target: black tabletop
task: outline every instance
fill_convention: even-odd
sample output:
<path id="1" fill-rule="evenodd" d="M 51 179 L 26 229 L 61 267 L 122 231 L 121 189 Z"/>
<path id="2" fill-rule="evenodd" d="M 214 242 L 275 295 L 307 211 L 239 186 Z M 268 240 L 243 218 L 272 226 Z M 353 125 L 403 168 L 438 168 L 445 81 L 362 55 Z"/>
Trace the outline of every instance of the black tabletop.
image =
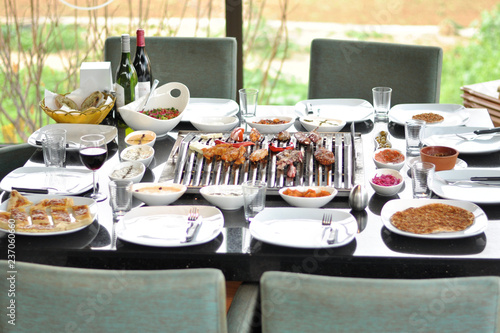
<path id="1" fill-rule="evenodd" d="M 369 121 L 355 124 L 355 131 L 362 134 L 365 181 L 364 185 L 369 193 L 369 205 L 364 211 L 354 211 L 350 209 L 347 196 L 337 196 L 323 208 L 332 208 L 351 213 L 358 222 L 358 233 L 353 241 L 342 247 L 318 249 L 299 249 L 267 244 L 251 237 L 242 208 L 235 211 L 223 211 L 225 224 L 223 230 L 214 240 L 204 244 L 185 247 L 159 248 L 133 244 L 115 238 L 114 224 L 108 200 L 98 203 L 98 217 L 89 227 L 71 234 L 55 236 L 15 236 L 15 260 L 74 267 L 114 269 L 162 269 L 208 267 L 219 268 L 224 272 L 227 280 L 258 281 L 263 272 L 271 270 L 289 271 L 323 275 L 395 278 L 419 278 L 488 275 L 500 275 L 500 205 L 479 205 L 485 212 L 489 220 L 486 231 L 476 236 L 454 239 L 425 239 L 408 237 L 396 234 L 384 227 L 380 215 L 383 205 L 390 200 L 412 198 L 411 183 L 407 174 L 408 166 L 403 167 L 402 172 L 407 178 L 401 192 L 394 196 L 384 197 L 374 193 L 367 181 L 376 168 L 371 158 L 374 148 L 373 133 L 384 127 L 390 132 L 392 143 L 397 148 L 404 148 L 404 128 L 399 124 Z M 157 139 L 155 146 L 155 156 L 142 181 L 158 181 L 176 139 L 176 133 Z M 119 153 L 125 146 L 123 142 L 124 130 L 120 129 L 118 139 L 110 143 L 108 160 L 98 172 L 101 191 L 107 193 L 107 175 L 119 161 Z M 500 152 L 487 154 L 459 155 L 470 167 L 500 167 Z M 211 205 L 198 193 L 186 193 L 172 205 Z M 266 207 L 291 207 L 278 196 L 273 195 L 266 198 Z M 67 152 L 67 167 L 83 168 L 76 152 Z M 0 236 L 1 259 L 7 259 L 8 238 L 5 233 Z M 40 165 L 43 161 L 42 153 L 39 149 L 25 165 Z M 195 130 L 189 123 L 183 122 L 175 130 Z M 133 206 L 137 207 L 143 204 L 134 198 Z M 2 200 L 8 199 L 8 193 L 2 193 Z M 302 130 L 297 122 L 297 129 Z"/>

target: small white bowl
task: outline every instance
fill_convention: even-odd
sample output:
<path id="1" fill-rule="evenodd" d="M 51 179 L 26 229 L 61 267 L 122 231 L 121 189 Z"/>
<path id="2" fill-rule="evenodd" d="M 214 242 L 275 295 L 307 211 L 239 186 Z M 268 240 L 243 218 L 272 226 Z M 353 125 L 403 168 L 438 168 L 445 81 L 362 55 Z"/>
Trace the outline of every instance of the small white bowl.
<path id="1" fill-rule="evenodd" d="M 187 190 L 187 186 L 181 184 L 167 183 L 161 183 L 146 182 L 142 183 L 137 183 L 132 186 L 132 193 L 134 197 L 144 202 L 149 206 L 155 206 L 168 205 L 174 202 L 180 198 Z"/>
<path id="2" fill-rule="evenodd" d="M 142 130 L 140 131 L 136 131 L 132 132 L 126 136 L 124 141 L 127 145 L 128 146 L 144 144 L 148 145 L 152 147 L 153 147 L 156 140 L 156 133 L 152 131 L 146 130 Z M 140 139 L 144 137 L 143 136 L 147 139 L 146 140 L 140 141 L 142 143 L 139 143 L 139 138 Z"/>
<path id="3" fill-rule="evenodd" d="M 404 153 L 397 149 L 391 148 L 383 148 L 381 149 L 377 149 L 373 154 L 373 160 L 377 168 L 387 168 L 396 170 L 400 170 L 404 166 L 406 158 Z M 392 150 L 396 151 L 400 154 L 401 154 L 403 158 L 402 162 L 394 163 L 386 163 L 376 160 L 376 156 L 380 153 L 387 150 Z"/>
<path id="4" fill-rule="evenodd" d="M 399 171 L 393 169 L 389 169 L 385 168 L 386 169 L 378 169 L 374 174 L 369 180 L 370 184 L 377 194 L 384 196 L 391 196 L 397 194 L 401 189 L 404 183 L 404 179 Z M 396 178 L 400 180 L 399 184 L 391 186 L 385 186 L 374 184 L 372 180 L 375 177 L 379 177 L 382 175 L 391 175 Z"/>
<path id="5" fill-rule="evenodd" d="M 239 121 L 238 117 L 230 116 L 222 116 L 218 117 L 203 117 L 195 119 L 190 120 L 193 126 L 199 131 L 216 133 L 219 132 L 225 132 L 230 131 L 238 125 Z"/>
<path id="6" fill-rule="evenodd" d="M 242 189 L 242 185 L 212 185 L 200 188 L 200 193 L 207 201 L 221 209 L 226 210 L 235 210 L 239 209 L 244 206 L 244 201 Z"/>
<path id="7" fill-rule="evenodd" d="M 120 159 L 123 161 L 135 161 L 143 163 L 145 167 L 148 167 L 152 160 L 154 156 L 154 148 L 148 145 L 137 145 L 133 146 L 130 146 L 124 149 L 120 154 Z"/>
<path id="8" fill-rule="evenodd" d="M 334 187 L 311 186 L 298 186 L 296 187 L 289 187 L 281 188 L 279 191 L 280 196 L 289 204 L 296 207 L 311 208 L 318 208 L 323 206 L 330 202 L 336 195 L 338 191 Z M 296 190 L 304 192 L 311 189 L 317 192 L 324 190 L 331 194 L 327 196 L 317 197 L 300 197 L 292 196 L 284 194 L 287 189 Z"/>
<path id="9" fill-rule="evenodd" d="M 265 116 L 261 117 L 257 117 L 247 118 L 246 122 L 250 127 L 255 128 L 262 134 L 275 134 L 288 129 L 291 125 L 292 126 L 295 118 L 291 117 L 283 116 Z M 282 124 L 258 124 L 259 121 L 264 120 L 273 120 L 278 119 L 287 122 Z"/>
<path id="10" fill-rule="evenodd" d="M 345 120 L 341 120 L 321 117 L 313 116 L 304 116 L 300 118 L 300 122 L 307 131 L 311 131 L 315 130 L 318 132 L 337 132 L 341 130 L 345 126 L 346 122 Z"/>
<path id="11" fill-rule="evenodd" d="M 126 162 L 122 162 L 117 165 L 109 175 L 110 180 L 130 180 L 134 183 L 137 183 L 143 178 L 146 168 L 143 163 L 135 161 L 130 161 Z"/>

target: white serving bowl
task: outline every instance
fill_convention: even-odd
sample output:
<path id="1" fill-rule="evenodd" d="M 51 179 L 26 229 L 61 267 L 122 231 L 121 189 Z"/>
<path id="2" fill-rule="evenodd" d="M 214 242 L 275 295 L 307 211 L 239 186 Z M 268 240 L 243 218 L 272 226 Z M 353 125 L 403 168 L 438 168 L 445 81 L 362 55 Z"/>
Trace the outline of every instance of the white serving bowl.
<path id="1" fill-rule="evenodd" d="M 288 129 L 291 125 L 292 126 L 295 118 L 286 116 L 275 116 L 269 115 L 271 116 L 254 117 L 245 119 L 249 127 L 255 128 L 262 134 L 275 134 Z M 270 125 L 262 124 L 255 123 L 265 119 L 270 120 L 278 119 L 282 120 L 287 122 L 283 124 Z"/>
<path id="2" fill-rule="evenodd" d="M 314 116 L 304 116 L 299 119 L 301 124 L 307 131 L 311 131 L 315 130 L 318 132 L 337 132 L 341 130 L 345 126 L 346 122 L 345 120 L 341 120 L 329 118 Z"/>
<path id="3" fill-rule="evenodd" d="M 195 119 L 190 120 L 193 126 L 199 131 L 215 133 L 220 132 L 225 132 L 230 131 L 234 128 L 239 124 L 239 119 L 234 116 L 220 116 L 216 117 L 203 117 Z"/>
<path id="4" fill-rule="evenodd" d="M 404 179 L 400 172 L 396 170 L 392 169 L 384 168 L 386 169 L 380 169 L 376 170 L 372 177 L 369 180 L 370 184 L 377 194 L 384 196 L 391 196 L 397 194 L 401 189 L 404 183 Z M 372 180 L 375 177 L 379 177 L 382 175 L 391 175 L 396 178 L 400 180 L 399 184 L 391 186 L 385 186 L 374 184 Z"/>
<path id="5" fill-rule="evenodd" d="M 200 188 L 200 193 L 207 201 L 221 209 L 226 210 L 235 210 L 239 209 L 244 206 L 244 201 L 242 189 L 242 185 L 212 185 Z"/>
<path id="6" fill-rule="evenodd" d="M 152 160 L 154 156 L 154 148 L 148 145 L 137 145 L 133 146 L 130 146 L 124 149 L 120 154 L 120 159 L 123 161 L 135 161 L 143 163 L 145 167 L 148 167 Z"/>
<path id="7" fill-rule="evenodd" d="M 110 180 L 130 180 L 134 183 L 137 183 L 143 178 L 146 168 L 144 164 L 140 162 L 134 161 L 129 161 L 125 162 L 121 162 L 116 167 L 115 166 L 109 175 Z M 123 170 L 120 173 L 119 170 Z"/>
<path id="8" fill-rule="evenodd" d="M 178 125 L 188 104 L 190 96 L 188 88 L 183 84 L 175 82 L 171 82 L 164 85 L 156 90 L 154 95 L 152 96 L 145 109 L 150 110 L 158 108 L 169 108 L 173 107 L 179 110 L 180 114 L 175 118 L 167 120 L 160 120 L 141 113 L 136 110 L 141 109 L 147 96 L 143 96 L 138 100 L 121 107 L 118 110 L 126 124 L 134 130 L 151 130 L 159 137 L 167 135 L 174 127 Z M 180 95 L 177 97 L 172 96 L 172 91 L 180 91 Z M 159 93 L 158 91 L 164 92 Z"/>
<path id="9" fill-rule="evenodd" d="M 377 149 L 373 154 L 373 160 L 377 168 L 387 168 L 397 170 L 399 170 L 404 166 L 406 158 L 404 153 L 397 149 L 391 148 L 383 148 L 381 149 Z M 392 150 L 396 151 L 403 156 L 403 161 L 398 163 L 385 163 L 376 159 L 376 155 L 387 150 Z"/>
<path id="10" fill-rule="evenodd" d="M 296 207 L 311 208 L 318 208 L 323 206 L 330 202 L 336 195 L 338 191 L 334 187 L 312 186 L 298 186 L 296 187 L 289 187 L 281 188 L 279 191 L 280 196 L 289 204 Z M 288 189 L 296 190 L 304 192 L 311 189 L 317 192 L 324 190 L 330 193 L 330 195 L 321 197 L 302 197 L 290 196 L 283 193 Z"/>
<path id="11" fill-rule="evenodd" d="M 145 182 L 143 183 L 137 183 L 132 186 L 132 192 L 134 197 L 150 206 L 155 206 L 168 205 L 174 202 L 180 198 L 187 190 L 187 186 L 181 184 L 167 183 L 161 183 Z M 145 192 L 141 192 L 141 188 L 143 191 L 147 188 L 153 191 Z"/>
<path id="12" fill-rule="evenodd" d="M 133 139 L 137 140 L 143 136 L 144 135 L 148 138 L 152 138 L 152 140 L 144 143 L 139 143 L 142 144 L 146 144 L 152 147 L 153 147 L 156 140 L 156 133 L 152 131 L 146 130 L 142 130 L 140 131 L 136 131 L 132 132 L 125 137 L 125 143 L 129 146 L 135 145 L 139 145 L 140 144 L 132 141 Z"/>

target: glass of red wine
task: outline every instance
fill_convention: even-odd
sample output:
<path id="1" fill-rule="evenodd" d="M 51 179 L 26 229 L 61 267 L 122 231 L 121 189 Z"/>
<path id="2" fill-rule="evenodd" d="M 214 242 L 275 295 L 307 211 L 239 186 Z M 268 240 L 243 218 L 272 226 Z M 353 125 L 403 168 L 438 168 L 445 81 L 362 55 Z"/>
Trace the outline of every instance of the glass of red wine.
<path id="1" fill-rule="evenodd" d="M 104 201 L 107 197 L 105 194 L 98 192 L 96 181 L 96 172 L 104 163 L 107 157 L 107 148 L 106 141 L 104 136 L 100 134 L 89 134 L 83 135 L 80 139 L 80 145 L 79 152 L 82 163 L 89 169 L 93 171 L 93 193 L 89 196 L 97 201 Z"/>

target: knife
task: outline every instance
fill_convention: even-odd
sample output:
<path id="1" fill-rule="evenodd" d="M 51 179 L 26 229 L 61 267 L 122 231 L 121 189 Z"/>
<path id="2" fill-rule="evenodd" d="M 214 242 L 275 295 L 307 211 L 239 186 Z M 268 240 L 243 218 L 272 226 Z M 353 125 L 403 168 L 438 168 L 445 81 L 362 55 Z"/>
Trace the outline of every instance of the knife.
<path id="1" fill-rule="evenodd" d="M 28 188 L 16 187 L 12 187 L 10 191 L 15 190 L 19 192 L 25 193 L 42 194 L 49 194 L 49 190 L 47 189 L 42 189 Z"/>
<path id="2" fill-rule="evenodd" d="M 470 177 L 470 180 L 473 181 L 500 181 L 500 177 L 496 176 L 486 177 L 488 176 L 479 176 L 477 177 Z"/>

